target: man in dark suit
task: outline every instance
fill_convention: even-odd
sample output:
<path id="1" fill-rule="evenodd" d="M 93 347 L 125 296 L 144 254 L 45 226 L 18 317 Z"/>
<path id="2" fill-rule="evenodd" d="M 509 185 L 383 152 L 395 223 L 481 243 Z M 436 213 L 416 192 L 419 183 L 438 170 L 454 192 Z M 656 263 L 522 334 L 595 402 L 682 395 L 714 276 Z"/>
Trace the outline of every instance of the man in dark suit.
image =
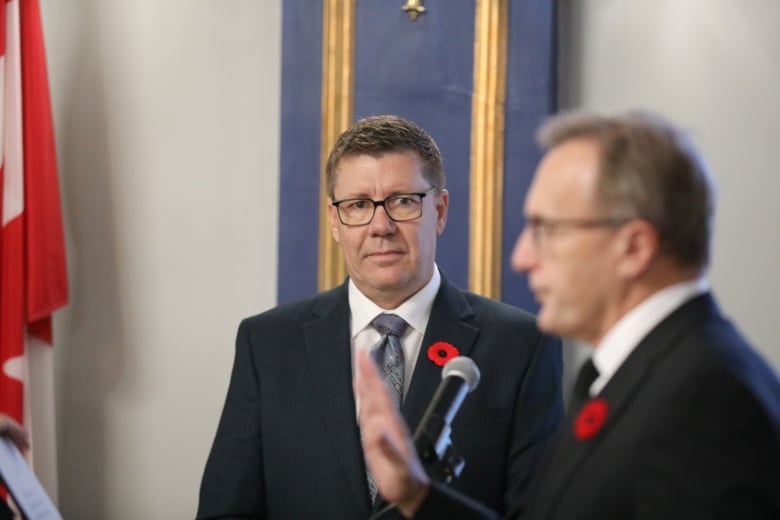
<path id="1" fill-rule="evenodd" d="M 513 252 L 513 268 L 528 273 L 530 285 L 541 306 L 537 320 L 542 330 L 587 343 L 594 353 L 579 375 L 566 419 L 535 477 L 525 518 L 567 520 L 612 518 L 757 519 L 780 518 L 780 384 L 774 373 L 719 310 L 706 282 L 714 204 L 713 183 L 697 152 L 683 134 L 658 117 L 644 112 L 615 117 L 569 114 L 554 118 L 543 126 L 538 137 L 546 150 L 525 200 L 526 226 Z M 382 492 L 408 516 L 451 518 L 490 518 L 494 513 L 448 489 L 428 483 L 403 425 L 387 405 L 386 396 L 376 391 L 376 373 L 370 360 L 359 355 L 358 397 L 364 402 L 361 424 L 366 459 Z"/>
<path id="2" fill-rule="evenodd" d="M 454 487 L 498 510 L 515 515 L 525 508 L 528 482 L 544 445 L 563 417 L 560 391 L 562 362 L 559 341 L 541 334 L 531 316 L 516 308 L 459 290 L 435 266 L 436 238 L 445 228 L 449 199 L 438 149 L 432 138 L 419 126 L 398 117 L 380 116 L 359 121 L 339 138 L 327 162 L 326 175 L 332 233 L 344 253 L 349 279 L 341 286 L 311 298 L 279 307 L 241 322 L 238 332 L 235 361 L 223 413 L 202 480 L 198 518 L 287 518 L 364 519 L 385 505 L 381 496 L 373 498 L 362 453 L 357 419 L 363 404 L 354 397 L 352 382 L 355 353 L 367 351 L 387 365 L 388 382 L 401 402 L 401 412 L 412 429 L 419 422 L 441 379 L 441 364 L 456 354 L 473 358 L 490 384 L 481 386 L 471 396 L 453 425 L 452 444 L 469 461 Z M 375 323 L 375 317 L 390 314 L 403 319 L 401 333 Z"/>

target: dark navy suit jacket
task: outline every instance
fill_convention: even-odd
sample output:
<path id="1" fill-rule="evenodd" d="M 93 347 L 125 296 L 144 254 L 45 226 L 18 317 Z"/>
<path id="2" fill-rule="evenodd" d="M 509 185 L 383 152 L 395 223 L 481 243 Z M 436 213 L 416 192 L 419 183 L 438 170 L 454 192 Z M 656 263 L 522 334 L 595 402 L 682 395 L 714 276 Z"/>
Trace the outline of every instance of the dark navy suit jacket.
<path id="1" fill-rule="evenodd" d="M 573 433 L 577 413 L 570 414 L 545 457 L 531 491 L 531 502 L 524 518 L 562 520 L 619 519 L 780 519 L 780 384 L 775 374 L 722 315 L 709 293 L 685 303 L 646 336 L 596 397 L 607 401 L 607 418 L 592 438 L 582 439 Z M 464 502 L 447 489 L 435 489 L 419 514 L 420 518 L 491 518 L 498 516 L 476 504 Z"/>
<path id="2" fill-rule="evenodd" d="M 346 284 L 306 300 L 279 307 L 243 321 L 238 330 L 235 362 L 223 412 L 201 485 L 198 518 L 281 518 L 366 519 L 372 512 L 357 422 L 352 382 L 348 296 Z M 482 374 L 481 384 L 466 399 L 453 423 L 452 441 L 458 452 L 466 458 L 465 468 L 454 488 L 500 511 L 517 514 L 525 507 L 529 480 L 544 447 L 562 419 L 560 342 L 540 333 L 532 316 L 514 307 L 459 290 L 442 276 L 410 385 L 401 410 L 413 432 L 441 380 L 441 369 L 427 358 L 427 347 L 437 341 L 449 342 L 476 362 Z"/>

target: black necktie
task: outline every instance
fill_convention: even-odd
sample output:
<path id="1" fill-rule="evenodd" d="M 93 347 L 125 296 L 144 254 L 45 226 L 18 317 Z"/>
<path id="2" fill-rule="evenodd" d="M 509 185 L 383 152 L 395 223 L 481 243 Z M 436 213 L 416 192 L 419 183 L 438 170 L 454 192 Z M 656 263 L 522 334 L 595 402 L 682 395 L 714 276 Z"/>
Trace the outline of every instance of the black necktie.
<path id="1" fill-rule="evenodd" d="M 589 358 L 583 365 L 580 370 L 574 385 L 572 396 L 569 405 L 569 415 L 573 416 L 578 413 L 583 404 L 590 399 L 589 390 L 593 382 L 595 381 L 599 374 L 591 358 Z"/>

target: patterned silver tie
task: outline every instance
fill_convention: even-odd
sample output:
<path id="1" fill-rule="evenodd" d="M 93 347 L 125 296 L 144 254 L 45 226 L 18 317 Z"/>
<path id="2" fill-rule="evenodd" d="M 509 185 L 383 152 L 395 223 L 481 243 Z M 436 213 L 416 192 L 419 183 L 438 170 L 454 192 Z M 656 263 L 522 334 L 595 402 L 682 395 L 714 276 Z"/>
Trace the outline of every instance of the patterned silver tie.
<path id="1" fill-rule="evenodd" d="M 401 346 L 400 339 L 408 325 L 403 319 L 396 315 L 384 313 L 379 315 L 372 321 L 372 325 L 382 336 L 379 341 L 371 347 L 371 354 L 379 368 L 380 374 L 388 388 L 396 404 L 400 408 L 402 396 L 404 377 L 404 354 Z"/>
<path id="2" fill-rule="evenodd" d="M 396 405 L 400 409 L 402 399 L 404 376 L 404 355 L 400 340 L 408 325 L 402 318 L 394 314 L 383 313 L 376 317 L 371 324 L 382 336 L 371 348 L 370 352 L 379 369 L 380 375 L 384 381 Z M 367 477 L 372 503 L 375 502 L 378 490 L 374 477 L 371 473 L 367 471 Z"/>

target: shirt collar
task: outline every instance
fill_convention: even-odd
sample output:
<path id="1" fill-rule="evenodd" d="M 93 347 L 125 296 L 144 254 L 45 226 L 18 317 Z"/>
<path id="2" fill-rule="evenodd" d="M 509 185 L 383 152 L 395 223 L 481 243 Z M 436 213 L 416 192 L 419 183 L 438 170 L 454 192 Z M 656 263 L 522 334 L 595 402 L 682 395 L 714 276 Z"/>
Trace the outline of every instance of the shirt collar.
<path id="1" fill-rule="evenodd" d="M 381 308 L 364 295 L 350 279 L 348 283 L 348 293 L 349 305 L 351 313 L 350 336 L 353 340 L 358 333 L 370 326 L 374 318 L 382 313 L 393 313 L 404 319 L 410 327 L 422 334 L 424 334 L 433 304 L 441 283 L 441 278 L 438 268 L 434 263 L 433 275 L 426 285 L 396 308 L 389 310 Z"/>
<path id="2" fill-rule="evenodd" d="M 696 279 L 671 285 L 655 293 L 635 307 L 620 319 L 609 331 L 595 350 L 592 358 L 600 376 L 595 380 L 590 389 L 592 395 L 598 394 L 604 387 L 625 360 L 651 330 L 678 308 L 688 301 L 708 290 L 708 284 L 706 278 L 702 277 Z"/>

